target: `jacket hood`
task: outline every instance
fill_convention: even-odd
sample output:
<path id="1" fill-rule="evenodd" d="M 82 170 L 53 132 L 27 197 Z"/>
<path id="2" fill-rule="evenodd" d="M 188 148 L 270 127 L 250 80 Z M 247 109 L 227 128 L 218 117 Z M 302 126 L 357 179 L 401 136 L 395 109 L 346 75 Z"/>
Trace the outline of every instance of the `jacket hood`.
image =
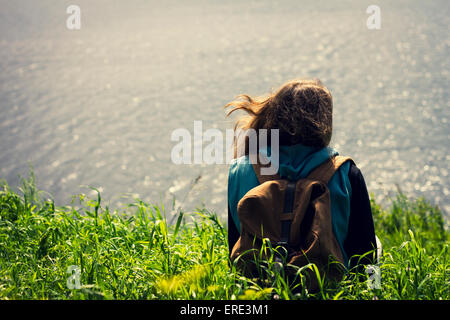
<path id="1" fill-rule="evenodd" d="M 330 147 L 326 147 L 322 148 L 306 146 L 299 144 L 287 146 L 283 145 L 279 146 L 279 167 L 278 172 L 281 177 L 291 180 L 298 180 L 302 178 L 306 178 L 312 170 L 333 156 L 338 155 L 337 151 Z M 259 152 L 266 154 L 270 159 L 272 152 L 270 145 L 266 148 L 260 149 Z"/>

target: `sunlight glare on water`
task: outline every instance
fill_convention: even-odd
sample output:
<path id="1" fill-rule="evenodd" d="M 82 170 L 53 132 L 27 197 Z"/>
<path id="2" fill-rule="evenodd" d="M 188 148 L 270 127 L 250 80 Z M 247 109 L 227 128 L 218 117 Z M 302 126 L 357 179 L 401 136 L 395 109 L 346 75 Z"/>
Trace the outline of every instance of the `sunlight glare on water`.
<path id="1" fill-rule="evenodd" d="M 72 31 L 66 28 L 66 9 L 72 1 L 12 1 L 0 0 L 0 176 L 14 186 L 19 182 L 18 175 L 26 176 L 29 162 L 33 165 L 39 187 L 53 194 L 58 205 L 67 204 L 73 194 L 91 191 L 80 186 L 102 187 L 102 200 L 112 204 L 124 203 L 123 195 L 137 195 L 155 204 L 163 201 L 170 207 L 174 196 L 187 211 L 203 203 L 223 216 L 226 212 L 227 165 L 176 165 L 171 162 L 171 133 L 178 128 L 185 128 L 192 132 L 194 120 L 203 120 L 203 129 L 216 128 L 223 130 L 233 127 L 233 119 L 226 119 L 223 106 L 239 94 L 261 95 L 293 78 L 318 77 L 331 89 L 334 99 L 334 128 L 332 144 L 341 154 L 352 156 L 363 173 L 369 190 L 379 201 L 386 201 L 399 188 L 410 197 L 424 196 L 449 213 L 449 105 L 448 94 L 449 72 L 449 1 L 376 1 L 381 8 L 382 25 L 380 30 L 367 30 L 366 4 L 359 1 L 146 1 L 77 1 L 82 13 L 81 30 Z"/>

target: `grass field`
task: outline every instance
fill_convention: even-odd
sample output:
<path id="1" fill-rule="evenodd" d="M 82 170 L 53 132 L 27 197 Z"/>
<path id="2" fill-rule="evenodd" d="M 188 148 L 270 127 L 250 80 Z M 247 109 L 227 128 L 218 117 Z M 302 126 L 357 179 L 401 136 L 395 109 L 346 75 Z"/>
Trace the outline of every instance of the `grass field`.
<path id="1" fill-rule="evenodd" d="M 383 245 L 384 253 L 381 259 L 381 289 L 369 289 L 367 274 L 350 270 L 341 283 L 331 283 L 323 279 L 321 290 L 313 294 L 304 289 L 294 294 L 291 285 L 280 273 L 270 272 L 264 282 L 240 276 L 228 262 L 227 229 L 215 214 L 203 208 L 193 212 L 177 212 L 172 224 L 168 221 L 170 209 L 136 200 L 125 207 L 113 210 L 102 206 L 100 193 L 92 199 L 83 194 L 75 196 L 70 206 L 57 207 L 36 189 L 33 174 L 23 182 L 19 192 L 14 191 L 4 183 L 0 192 L 0 299 L 270 299 L 275 293 L 281 299 L 450 299 L 449 262 L 448 248 L 450 235 L 440 210 L 423 199 L 408 200 L 401 192 L 386 210 L 372 201 L 376 233 Z"/>

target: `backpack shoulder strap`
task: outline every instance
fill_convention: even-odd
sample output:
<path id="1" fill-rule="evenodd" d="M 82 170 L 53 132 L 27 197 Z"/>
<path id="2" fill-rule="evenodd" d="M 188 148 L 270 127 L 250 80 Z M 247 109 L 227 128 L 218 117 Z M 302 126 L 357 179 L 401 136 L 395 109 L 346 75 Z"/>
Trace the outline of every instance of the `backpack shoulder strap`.
<path id="1" fill-rule="evenodd" d="M 252 166 L 256 176 L 260 184 L 262 184 L 265 182 L 273 180 L 280 180 L 282 179 L 279 174 L 267 175 L 262 175 L 261 173 L 261 169 L 266 167 L 270 167 L 271 163 L 269 162 L 265 164 L 260 163 L 260 157 L 265 158 L 266 162 L 268 160 L 265 156 L 258 153 L 257 155 L 253 155 L 253 157 L 250 157 L 250 160 L 255 160 L 256 163 L 252 163 Z"/>
<path id="2" fill-rule="evenodd" d="M 348 161 L 354 162 L 351 157 L 340 156 L 336 156 L 331 158 L 325 162 L 314 169 L 312 171 L 308 176 L 307 179 L 317 180 L 321 181 L 327 184 L 334 174 L 339 168 L 343 164 Z"/>

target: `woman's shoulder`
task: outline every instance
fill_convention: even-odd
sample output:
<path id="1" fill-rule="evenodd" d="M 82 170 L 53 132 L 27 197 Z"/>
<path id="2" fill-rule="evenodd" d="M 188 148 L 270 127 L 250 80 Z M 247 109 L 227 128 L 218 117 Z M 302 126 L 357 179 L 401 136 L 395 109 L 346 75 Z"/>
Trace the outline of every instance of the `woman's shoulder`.
<path id="1" fill-rule="evenodd" d="M 233 180 L 234 179 L 239 180 L 239 181 L 245 178 L 249 178 L 251 176 L 255 176 L 256 178 L 252 164 L 251 164 L 248 156 L 241 156 L 241 157 L 233 159 L 230 164 L 229 169 L 229 179 Z"/>
<path id="2" fill-rule="evenodd" d="M 348 174 L 348 176 L 352 185 L 361 184 L 365 184 L 364 178 L 361 171 L 354 162 L 350 162 L 350 166 Z"/>
<path id="3" fill-rule="evenodd" d="M 248 156 L 242 156 L 242 157 L 234 159 L 231 161 L 229 169 L 228 184 L 229 196 L 235 192 L 236 199 L 240 199 L 247 191 L 259 184 L 258 180 L 254 171 L 252 165 L 249 160 Z"/>
<path id="4" fill-rule="evenodd" d="M 230 163 L 230 165 L 229 169 L 230 173 L 235 173 L 250 170 L 248 169 L 252 169 L 252 165 L 251 164 L 248 156 L 241 156 L 241 157 L 233 159 L 232 160 Z"/>
<path id="5" fill-rule="evenodd" d="M 356 176 L 360 174 L 360 170 L 355 163 L 356 162 L 351 161 L 350 163 L 349 172 L 349 177 L 354 176 Z"/>

